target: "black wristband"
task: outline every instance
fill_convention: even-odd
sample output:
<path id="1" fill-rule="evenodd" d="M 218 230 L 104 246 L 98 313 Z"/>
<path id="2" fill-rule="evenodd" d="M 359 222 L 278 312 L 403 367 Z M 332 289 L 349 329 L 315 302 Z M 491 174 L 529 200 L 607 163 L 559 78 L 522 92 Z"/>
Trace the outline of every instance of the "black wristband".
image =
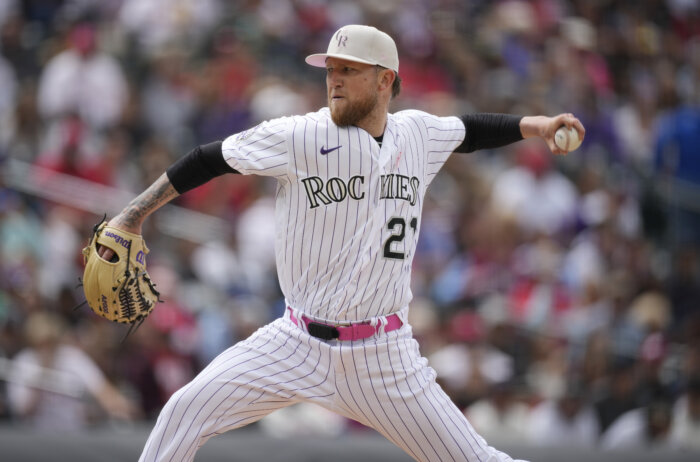
<path id="1" fill-rule="evenodd" d="M 461 118 L 465 126 L 466 131 L 465 138 L 462 144 L 455 149 L 455 152 L 464 153 L 469 153 L 481 149 L 495 148 L 507 145 L 523 139 L 519 126 L 522 116 L 503 114 L 478 113 L 463 115 Z"/>
<path id="2" fill-rule="evenodd" d="M 228 173 L 240 173 L 227 164 L 223 157 L 222 150 L 222 142 L 218 141 L 208 144 L 199 146 L 194 149 L 171 165 L 166 171 L 166 175 L 176 191 L 180 194 L 182 194 L 203 184 L 218 176 Z"/>

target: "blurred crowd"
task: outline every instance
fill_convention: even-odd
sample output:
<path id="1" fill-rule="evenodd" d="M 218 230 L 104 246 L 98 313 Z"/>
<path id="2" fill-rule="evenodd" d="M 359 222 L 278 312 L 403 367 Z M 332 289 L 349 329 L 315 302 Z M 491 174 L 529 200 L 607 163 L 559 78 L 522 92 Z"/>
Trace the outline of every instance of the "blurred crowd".
<path id="1" fill-rule="evenodd" d="M 700 283 L 700 3 L 695 0 L 392 0 L 376 1 L 296 0 L 0 0 L 0 417 L 9 423 L 51 430 L 71 430 L 154 418 L 166 400 L 223 349 L 280 315 L 284 306 L 274 268 L 274 185 L 261 178 L 228 175 L 177 198 L 176 205 L 224 219 L 228 232 L 220 239 L 197 243 L 161 232 L 150 223 L 143 231 L 150 248 L 149 269 L 165 300 L 134 334 L 94 316 L 81 302 L 82 249 L 98 216 L 75 203 L 48 199 L 57 182 L 42 182 L 47 175 L 67 175 L 132 193 L 143 191 L 171 163 L 197 145 L 229 136 L 268 118 L 312 111 L 325 105 L 324 73 L 303 63 L 305 55 L 325 49 L 332 32 L 345 23 L 371 24 L 391 34 L 398 42 L 403 90 L 391 109 L 417 108 L 441 115 L 487 112 L 552 115 L 572 111 L 588 130 L 582 148 L 565 157 L 553 157 L 541 140 L 521 142 L 502 149 L 452 157 L 432 185 L 425 204 L 414 266 L 411 325 L 442 385 L 486 439 L 544 445 L 561 443 L 615 448 L 653 446 L 700 450 Z M 265 419 L 263 427 L 278 435 L 303 431 L 343 433 L 358 427 L 317 410 L 298 407 Z M 43 173 L 18 179 L 7 174 L 9 162 L 22 162 Z"/>

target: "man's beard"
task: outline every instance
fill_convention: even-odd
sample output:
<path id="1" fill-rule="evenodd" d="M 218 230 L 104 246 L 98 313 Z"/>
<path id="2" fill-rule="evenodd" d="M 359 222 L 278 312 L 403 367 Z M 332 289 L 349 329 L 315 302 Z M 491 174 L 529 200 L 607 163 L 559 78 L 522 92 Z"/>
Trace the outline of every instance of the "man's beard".
<path id="1" fill-rule="evenodd" d="M 331 116 L 334 123 L 339 126 L 347 126 L 356 125 L 371 113 L 377 104 L 378 102 L 378 92 L 375 91 L 362 99 L 351 103 L 348 101 L 347 105 L 341 109 L 336 107 L 334 110 L 329 97 L 329 107 L 331 110 Z"/>

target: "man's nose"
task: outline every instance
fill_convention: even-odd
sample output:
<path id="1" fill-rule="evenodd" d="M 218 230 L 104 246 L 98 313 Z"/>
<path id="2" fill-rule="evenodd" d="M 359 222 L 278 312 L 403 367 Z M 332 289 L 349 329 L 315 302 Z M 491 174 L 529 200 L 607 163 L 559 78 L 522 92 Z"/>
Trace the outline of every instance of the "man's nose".
<path id="1" fill-rule="evenodd" d="M 328 76 L 328 80 L 329 86 L 334 87 L 341 87 L 343 84 L 343 79 L 335 73 L 333 73 Z"/>

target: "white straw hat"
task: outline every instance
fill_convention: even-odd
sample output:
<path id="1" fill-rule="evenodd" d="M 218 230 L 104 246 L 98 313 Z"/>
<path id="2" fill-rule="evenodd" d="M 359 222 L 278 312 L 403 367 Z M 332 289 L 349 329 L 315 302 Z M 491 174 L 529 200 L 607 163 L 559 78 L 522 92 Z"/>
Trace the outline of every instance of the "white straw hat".
<path id="1" fill-rule="evenodd" d="M 398 75 L 399 63 L 397 48 L 393 39 L 387 34 L 371 26 L 357 25 L 348 25 L 340 28 L 331 39 L 326 53 L 313 54 L 306 57 L 305 61 L 312 66 L 325 67 L 325 62 L 328 57 L 332 57 L 357 62 L 374 65 L 379 65 L 395 71 Z"/>

